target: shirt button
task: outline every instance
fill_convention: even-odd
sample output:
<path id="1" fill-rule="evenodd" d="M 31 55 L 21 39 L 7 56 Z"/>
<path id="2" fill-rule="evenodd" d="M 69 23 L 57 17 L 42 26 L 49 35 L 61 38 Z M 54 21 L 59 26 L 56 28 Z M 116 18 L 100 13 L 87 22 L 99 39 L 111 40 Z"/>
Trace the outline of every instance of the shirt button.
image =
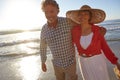
<path id="1" fill-rule="evenodd" d="M 89 54 L 89 56 L 92 56 L 92 54 Z"/>
<path id="2" fill-rule="evenodd" d="M 82 54 L 84 56 L 88 56 L 86 54 Z"/>

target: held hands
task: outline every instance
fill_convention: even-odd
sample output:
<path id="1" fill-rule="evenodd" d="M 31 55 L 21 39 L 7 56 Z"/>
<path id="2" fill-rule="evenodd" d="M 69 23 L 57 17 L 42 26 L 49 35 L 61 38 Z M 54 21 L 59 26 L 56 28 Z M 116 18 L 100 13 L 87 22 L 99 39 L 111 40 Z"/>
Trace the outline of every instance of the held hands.
<path id="1" fill-rule="evenodd" d="M 42 63 L 41 67 L 42 65 L 42 71 L 46 72 L 47 71 L 46 64 L 44 63 Z"/>

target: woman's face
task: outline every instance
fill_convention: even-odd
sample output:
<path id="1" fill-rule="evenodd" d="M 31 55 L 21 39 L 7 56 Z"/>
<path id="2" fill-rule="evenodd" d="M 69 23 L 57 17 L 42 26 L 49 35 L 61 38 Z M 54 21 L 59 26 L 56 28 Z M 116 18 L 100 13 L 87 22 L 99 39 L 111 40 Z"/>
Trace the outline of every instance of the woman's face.
<path id="1" fill-rule="evenodd" d="M 78 18 L 80 19 L 78 19 L 81 24 L 85 23 L 89 23 L 90 17 L 90 12 L 88 11 L 80 11 L 78 15 Z"/>

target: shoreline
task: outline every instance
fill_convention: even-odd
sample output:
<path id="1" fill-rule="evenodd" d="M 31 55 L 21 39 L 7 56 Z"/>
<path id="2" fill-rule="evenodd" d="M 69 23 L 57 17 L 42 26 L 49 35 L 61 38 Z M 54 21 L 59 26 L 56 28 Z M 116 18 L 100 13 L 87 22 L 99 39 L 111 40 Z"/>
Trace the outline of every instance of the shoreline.
<path id="1" fill-rule="evenodd" d="M 47 64 L 48 71 L 45 73 L 46 72 L 42 72 L 41 68 L 40 57 L 39 55 L 35 55 L 19 58 L 13 59 L 2 62 L 0 62 L 0 80 L 55 80 L 55 77 L 53 68 L 51 60 L 52 58 L 51 54 L 48 54 L 50 55 L 46 55 L 48 56 L 46 64 Z M 115 54 L 119 59 L 120 57 L 120 42 L 118 41 L 114 41 L 112 42 L 108 42 L 109 45 L 113 52 L 115 52 Z M 115 75 L 113 71 L 114 66 L 109 62 L 107 60 L 108 69 L 110 77 L 110 80 L 117 80 Z M 78 66 L 78 62 L 77 65 L 77 70 L 78 76 L 78 80 L 82 80 L 81 74 L 79 69 Z M 120 58 L 119 61 L 120 63 Z"/>

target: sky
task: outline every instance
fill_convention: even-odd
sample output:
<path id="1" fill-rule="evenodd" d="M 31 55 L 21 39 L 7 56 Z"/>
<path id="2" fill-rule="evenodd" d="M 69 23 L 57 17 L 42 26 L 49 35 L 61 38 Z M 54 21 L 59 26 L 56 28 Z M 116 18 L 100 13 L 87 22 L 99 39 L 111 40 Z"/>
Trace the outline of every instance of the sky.
<path id="1" fill-rule="evenodd" d="M 41 28 L 44 23 L 46 22 L 46 18 L 45 18 L 44 14 L 41 9 L 41 1 L 43 0 L 0 0 L 0 30 L 16 29 L 25 30 L 33 29 L 37 28 Z M 106 19 L 104 20 L 119 19 L 120 19 L 120 9 L 119 11 L 120 5 L 120 0 L 56 0 L 58 3 L 60 8 L 60 12 L 59 12 L 58 16 L 62 16 L 65 17 L 65 15 L 66 11 L 71 10 L 80 9 L 81 6 L 86 4 L 87 5 L 91 6 L 92 8 L 96 8 L 104 10 L 106 13 Z"/>

